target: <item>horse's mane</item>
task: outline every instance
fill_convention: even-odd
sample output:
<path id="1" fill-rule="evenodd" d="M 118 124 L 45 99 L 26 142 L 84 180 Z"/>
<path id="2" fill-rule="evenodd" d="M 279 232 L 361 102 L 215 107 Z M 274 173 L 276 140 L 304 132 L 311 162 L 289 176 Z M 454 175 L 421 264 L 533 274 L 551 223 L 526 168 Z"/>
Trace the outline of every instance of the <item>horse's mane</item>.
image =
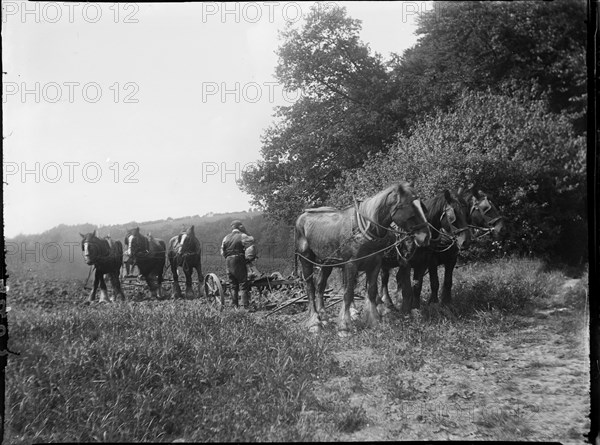
<path id="1" fill-rule="evenodd" d="M 447 205 L 450 204 L 454 209 L 456 218 L 459 220 L 465 212 L 461 205 L 460 199 L 456 194 L 449 191 L 445 191 L 438 194 L 429 200 L 425 204 L 428 209 L 428 214 L 427 218 L 429 223 L 433 225 L 438 230 L 440 226 L 440 219 Z M 446 194 L 448 194 L 450 198 L 450 203 L 447 199 Z M 462 223 L 465 224 L 467 220 L 463 220 Z"/>
<path id="2" fill-rule="evenodd" d="M 374 221 L 378 221 L 382 219 L 381 210 L 384 208 L 390 194 L 394 193 L 400 195 L 409 193 L 409 188 L 407 183 L 397 183 L 391 185 L 385 189 L 366 199 L 360 203 L 360 207 L 361 214 Z"/>

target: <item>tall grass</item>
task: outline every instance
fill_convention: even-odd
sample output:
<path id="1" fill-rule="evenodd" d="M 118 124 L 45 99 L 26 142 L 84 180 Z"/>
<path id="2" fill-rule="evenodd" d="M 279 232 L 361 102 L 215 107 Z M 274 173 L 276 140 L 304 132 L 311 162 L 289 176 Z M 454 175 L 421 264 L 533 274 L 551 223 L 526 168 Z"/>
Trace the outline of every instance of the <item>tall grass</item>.
<path id="1" fill-rule="evenodd" d="M 263 322 L 237 310 L 224 313 L 209 311 L 197 301 L 187 302 L 178 301 L 152 304 L 127 304 L 47 313 L 40 310 L 31 310 L 12 324 L 12 350 L 21 351 L 21 356 L 9 362 L 7 387 L 8 425 L 7 438 L 9 443 L 29 443 L 33 441 L 171 441 L 180 437 L 196 441 L 286 440 L 311 440 L 310 431 L 296 429 L 297 420 L 316 374 L 326 376 L 333 360 L 324 339 L 309 337 L 301 330 L 292 330 L 282 322 L 275 319 Z"/>

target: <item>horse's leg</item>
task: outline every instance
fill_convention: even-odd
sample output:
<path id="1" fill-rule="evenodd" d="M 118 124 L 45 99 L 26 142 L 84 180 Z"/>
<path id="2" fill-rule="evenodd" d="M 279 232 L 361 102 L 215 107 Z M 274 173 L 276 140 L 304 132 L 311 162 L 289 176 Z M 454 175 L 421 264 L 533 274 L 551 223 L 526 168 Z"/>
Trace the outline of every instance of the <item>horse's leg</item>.
<path id="1" fill-rule="evenodd" d="M 380 269 L 380 260 L 374 264 L 371 269 L 365 271 L 365 275 L 367 282 L 367 287 L 368 301 L 365 302 L 365 315 L 364 313 L 365 320 L 369 326 L 374 327 L 378 326 L 381 319 L 381 317 L 377 309 L 377 296 L 378 292 L 377 287 L 377 280 Z"/>
<path id="2" fill-rule="evenodd" d="M 425 273 L 427 269 L 427 263 L 420 263 L 414 267 L 413 278 L 414 282 L 413 291 L 413 297 L 410 309 L 420 309 L 421 295 L 423 280 Z"/>
<path id="3" fill-rule="evenodd" d="M 121 301 L 125 301 L 125 297 L 121 287 L 120 279 L 119 274 L 116 270 L 115 272 L 109 273 L 109 276 L 113 290 L 113 292 L 118 300 Z"/>
<path id="4" fill-rule="evenodd" d="M 411 309 L 413 303 L 414 295 L 413 288 L 412 288 L 410 275 L 411 267 L 406 265 L 400 265 L 396 274 L 397 287 L 401 291 L 402 295 L 402 299 L 401 312 L 405 314 L 409 313 Z"/>
<path id="5" fill-rule="evenodd" d="M 338 322 L 338 335 L 341 337 L 345 337 L 349 336 L 352 325 L 350 311 L 350 309 L 354 299 L 354 290 L 356 282 L 357 268 L 354 263 L 349 263 L 344 266 L 345 286 L 344 299 L 340 310 Z"/>
<path id="6" fill-rule="evenodd" d="M 302 268 L 303 281 L 305 282 L 308 301 L 308 318 L 306 322 L 306 325 L 310 332 L 319 332 L 321 328 L 321 323 L 315 305 L 315 288 L 313 276 L 314 270 L 313 264 L 301 257 L 300 256 L 300 261 Z"/>
<path id="7" fill-rule="evenodd" d="M 201 258 L 199 258 L 198 261 L 195 266 L 197 272 L 198 280 L 198 287 L 199 297 L 203 297 L 204 295 L 204 277 L 202 271 L 201 262 Z"/>
<path id="8" fill-rule="evenodd" d="M 151 298 L 162 299 L 162 292 L 160 292 L 160 286 L 158 283 L 158 274 L 154 271 L 156 270 L 152 270 L 146 274 L 145 278 L 151 294 Z"/>
<path id="9" fill-rule="evenodd" d="M 95 272 L 93 286 L 88 298 L 88 302 L 91 302 L 95 300 L 98 287 L 100 280 L 101 274 L 99 274 L 97 270 Z"/>
<path id="10" fill-rule="evenodd" d="M 174 299 L 182 298 L 181 290 L 178 279 L 178 268 L 176 259 L 173 255 L 169 255 L 169 262 L 172 274 L 173 283 L 172 288 L 172 293 L 171 297 Z"/>
<path id="11" fill-rule="evenodd" d="M 100 278 L 99 282 L 100 286 L 100 295 L 99 302 L 106 302 L 113 301 L 109 299 L 107 287 L 105 279 L 103 274 L 100 274 Z"/>
<path id="12" fill-rule="evenodd" d="M 321 272 L 318 276 L 317 280 L 316 293 L 316 310 L 319 315 L 321 322 L 325 325 L 327 322 L 327 318 L 325 310 L 324 301 L 324 291 L 325 291 L 328 279 L 333 269 L 332 267 L 322 267 Z"/>
<path id="13" fill-rule="evenodd" d="M 378 298 L 378 303 L 387 305 L 392 302 L 389 293 L 388 285 L 390 273 L 390 268 L 382 265 L 381 270 L 381 297 Z"/>
<path id="14" fill-rule="evenodd" d="M 444 264 L 445 268 L 444 273 L 444 281 L 442 291 L 441 300 L 442 304 L 450 305 L 452 301 L 451 290 L 452 289 L 453 273 L 457 260 L 458 254 L 458 250 L 455 255 L 453 253 L 451 256 Z"/>
<path id="15" fill-rule="evenodd" d="M 439 280 L 438 273 L 438 265 L 437 261 L 435 262 L 431 261 L 429 265 L 430 284 L 431 290 L 431 295 L 429 300 L 429 304 L 438 303 Z"/>
<path id="16" fill-rule="evenodd" d="M 193 287 L 192 283 L 193 267 L 187 263 L 184 263 L 184 267 L 183 268 L 186 279 L 186 299 L 193 299 L 194 297 Z"/>
<path id="17" fill-rule="evenodd" d="M 165 267 L 165 261 L 163 256 L 163 260 L 160 264 L 158 268 L 157 275 L 157 290 L 158 298 L 162 300 L 164 298 L 162 286 L 163 280 L 163 275 Z"/>

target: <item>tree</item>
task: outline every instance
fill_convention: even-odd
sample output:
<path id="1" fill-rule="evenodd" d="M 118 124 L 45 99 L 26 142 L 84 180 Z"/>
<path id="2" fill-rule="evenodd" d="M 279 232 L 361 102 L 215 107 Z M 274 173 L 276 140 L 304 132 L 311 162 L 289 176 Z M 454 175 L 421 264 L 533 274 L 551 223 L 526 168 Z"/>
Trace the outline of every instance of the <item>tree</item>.
<path id="1" fill-rule="evenodd" d="M 521 90 L 525 84 L 540 98 L 542 94 L 547 94 L 550 111 L 556 113 L 565 111 L 575 114 L 577 129 L 581 134 L 585 130 L 586 84 L 585 56 L 586 38 L 586 15 L 584 2 L 571 0 L 562 2 L 435 2 L 433 10 L 421 15 L 418 24 L 419 43 L 394 60 L 394 79 L 399 93 L 405 100 L 401 106 L 408 106 L 415 120 L 439 108 L 446 109 L 466 90 L 485 91 L 489 89 L 498 92 L 508 84 Z"/>
<path id="2" fill-rule="evenodd" d="M 262 158 L 254 168 L 244 172 L 239 186 L 253 197 L 253 203 L 272 216 L 291 222 L 304 207 L 319 205 L 326 201 L 330 190 L 345 169 L 359 167 L 368 154 L 386 149 L 403 122 L 403 117 L 391 109 L 391 99 L 388 82 L 389 75 L 379 55 L 372 55 L 368 47 L 359 40 L 360 22 L 347 17 L 345 8 L 333 8 L 324 12 L 314 8 L 301 30 L 289 25 L 281 35 L 282 43 L 278 51 L 279 61 L 275 75 L 288 92 L 301 90 L 302 98 L 292 105 L 277 108 L 276 122 L 265 131 L 262 138 Z"/>

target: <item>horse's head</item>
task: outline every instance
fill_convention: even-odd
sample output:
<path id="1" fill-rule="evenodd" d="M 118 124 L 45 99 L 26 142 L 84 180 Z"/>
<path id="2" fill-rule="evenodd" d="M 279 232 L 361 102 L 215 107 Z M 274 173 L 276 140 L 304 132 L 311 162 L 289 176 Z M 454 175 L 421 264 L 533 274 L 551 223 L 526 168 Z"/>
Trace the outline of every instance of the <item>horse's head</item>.
<path id="1" fill-rule="evenodd" d="M 135 228 L 128 230 L 124 242 L 126 248 L 124 256 L 124 261 L 128 262 L 130 258 L 133 258 L 135 264 L 135 259 L 137 256 L 147 254 L 148 250 L 148 241 L 140 232 L 139 226 Z"/>
<path id="2" fill-rule="evenodd" d="M 393 190 L 388 194 L 387 203 L 390 209 L 391 222 L 395 223 L 400 228 L 410 233 L 415 243 L 419 247 L 428 245 L 431 237 L 429 226 L 425 213 L 424 206 L 418 198 L 412 187 L 407 183 L 401 183 L 393 187 Z"/>
<path id="3" fill-rule="evenodd" d="M 435 225 L 436 223 L 435 218 L 438 218 L 440 227 L 442 231 L 456 237 L 456 243 L 459 249 L 468 247 L 471 242 L 472 235 L 469 226 L 469 215 L 468 206 L 465 200 L 458 194 L 454 194 L 447 190 L 443 191 L 443 207 L 439 216 L 430 215 L 430 222 Z"/>
<path id="4" fill-rule="evenodd" d="M 84 235 L 80 233 L 81 237 L 82 237 L 81 246 L 82 251 L 85 262 L 89 265 L 95 264 L 98 259 L 104 256 L 107 256 L 109 252 L 107 248 L 108 244 L 106 241 L 104 241 L 97 237 L 96 229 L 92 233 L 88 233 Z"/>
<path id="5" fill-rule="evenodd" d="M 192 226 L 184 230 L 178 235 L 176 244 L 175 251 L 178 255 L 193 251 L 194 246 L 193 239 L 195 238 L 194 227 L 192 224 Z"/>
<path id="6" fill-rule="evenodd" d="M 479 190 L 474 189 L 465 193 L 464 197 L 470 207 L 469 213 L 473 225 L 485 229 L 489 229 L 489 231 L 496 240 L 500 239 L 505 235 L 506 231 L 504 218 L 500 213 L 498 209 L 491 201 L 486 194 Z"/>

